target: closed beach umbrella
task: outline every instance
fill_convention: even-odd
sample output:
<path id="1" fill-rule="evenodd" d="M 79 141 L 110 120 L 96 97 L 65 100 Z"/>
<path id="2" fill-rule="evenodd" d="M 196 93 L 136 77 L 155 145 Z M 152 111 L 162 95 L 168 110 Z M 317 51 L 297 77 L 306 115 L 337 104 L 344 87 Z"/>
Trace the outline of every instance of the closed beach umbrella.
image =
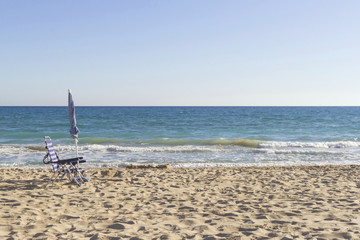
<path id="1" fill-rule="evenodd" d="M 76 147 L 76 157 L 78 157 L 78 151 L 77 147 L 79 130 L 76 125 L 76 121 L 75 110 L 74 102 L 72 98 L 71 90 L 69 88 L 68 93 L 68 110 L 70 122 L 70 134 L 73 139 L 74 139 Z"/>

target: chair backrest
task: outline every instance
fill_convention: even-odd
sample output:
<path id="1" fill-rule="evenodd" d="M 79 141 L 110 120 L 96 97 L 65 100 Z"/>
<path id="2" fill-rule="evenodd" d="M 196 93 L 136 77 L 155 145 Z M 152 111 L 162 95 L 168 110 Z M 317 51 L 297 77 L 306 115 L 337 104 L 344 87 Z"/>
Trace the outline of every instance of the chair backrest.
<path id="1" fill-rule="evenodd" d="M 55 170 L 56 172 L 59 166 L 58 161 L 58 159 L 55 151 L 50 137 L 49 136 L 45 136 L 44 139 L 45 143 L 50 159 L 50 161 L 53 165 L 54 172 Z"/>

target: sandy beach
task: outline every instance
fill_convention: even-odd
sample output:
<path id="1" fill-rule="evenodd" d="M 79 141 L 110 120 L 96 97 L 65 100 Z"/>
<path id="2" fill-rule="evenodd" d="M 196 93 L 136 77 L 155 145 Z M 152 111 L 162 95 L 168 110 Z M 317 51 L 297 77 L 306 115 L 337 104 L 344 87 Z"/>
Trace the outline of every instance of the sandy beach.
<path id="1" fill-rule="evenodd" d="M 278 167 L 256 168 L 134 169 L 87 169 L 88 174 L 91 178 L 91 182 L 79 187 L 65 180 L 57 182 L 50 186 L 46 186 L 50 173 L 50 169 L 0 169 L 0 200 L 1 204 L 0 221 L 0 239 L 186 239 L 337 239 L 360 239 L 360 166 L 322 166 L 320 167 Z"/>

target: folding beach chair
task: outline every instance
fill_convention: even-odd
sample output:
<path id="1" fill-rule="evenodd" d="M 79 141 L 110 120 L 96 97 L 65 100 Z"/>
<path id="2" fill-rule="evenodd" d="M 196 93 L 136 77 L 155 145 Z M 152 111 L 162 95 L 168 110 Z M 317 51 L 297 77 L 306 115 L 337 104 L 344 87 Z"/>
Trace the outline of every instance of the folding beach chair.
<path id="1" fill-rule="evenodd" d="M 55 151 L 50 137 L 45 135 L 44 139 L 46 147 L 47 153 L 42 161 L 46 164 L 52 164 L 53 170 L 53 174 L 51 178 L 50 177 L 50 182 L 54 182 L 61 174 L 62 179 L 66 174 L 70 181 L 74 182 L 80 186 L 82 184 L 89 181 L 89 179 L 85 174 L 84 176 L 85 171 L 79 168 L 79 164 L 86 162 L 82 157 L 67 159 L 60 160 L 60 159 Z"/>

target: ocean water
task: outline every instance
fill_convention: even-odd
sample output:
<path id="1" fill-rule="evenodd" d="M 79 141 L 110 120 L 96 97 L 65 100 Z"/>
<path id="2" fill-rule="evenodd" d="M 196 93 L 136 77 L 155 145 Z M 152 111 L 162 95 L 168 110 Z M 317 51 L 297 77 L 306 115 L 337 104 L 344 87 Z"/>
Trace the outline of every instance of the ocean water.
<path id="1" fill-rule="evenodd" d="M 78 152 L 87 160 L 86 167 L 121 167 L 131 164 L 170 164 L 174 167 L 188 167 L 279 166 L 360 164 L 360 107 L 76 107 L 77 124 L 80 130 Z M 51 136 L 60 158 L 75 157 L 75 145 L 69 134 L 69 122 L 67 107 L 0 107 L 0 167 L 48 167 L 41 162 L 45 154 L 43 136 Z"/>

